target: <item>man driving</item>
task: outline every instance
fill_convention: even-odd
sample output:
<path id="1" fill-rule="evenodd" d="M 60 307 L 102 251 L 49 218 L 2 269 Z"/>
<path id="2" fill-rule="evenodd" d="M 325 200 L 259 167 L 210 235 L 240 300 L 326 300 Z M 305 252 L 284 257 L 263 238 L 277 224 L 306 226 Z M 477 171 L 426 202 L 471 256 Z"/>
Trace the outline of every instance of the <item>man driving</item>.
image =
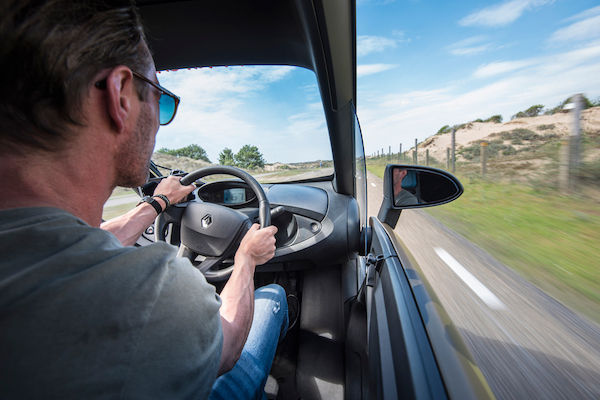
<path id="1" fill-rule="evenodd" d="M 152 196 L 124 215 L 101 225 L 102 207 L 116 186 L 136 187 L 145 183 L 159 125 L 174 119 L 179 98 L 160 86 L 136 8 L 126 1 L 8 0 L 0 5 L 0 88 L 0 193 L 0 398 L 260 398 L 279 341 L 287 329 L 287 304 L 284 290 L 276 284 L 254 290 L 253 276 L 256 267 L 274 256 L 276 227 L 251 227 L 235 253 L 233 274 L 219 295 L 187 258 L 177 258 L 175 247 L 162 242 L 142 247 L 132 247 L 138 237 L 169 205 L 182 201 L 193 189 L 172 176 L 160 181 Z"/>

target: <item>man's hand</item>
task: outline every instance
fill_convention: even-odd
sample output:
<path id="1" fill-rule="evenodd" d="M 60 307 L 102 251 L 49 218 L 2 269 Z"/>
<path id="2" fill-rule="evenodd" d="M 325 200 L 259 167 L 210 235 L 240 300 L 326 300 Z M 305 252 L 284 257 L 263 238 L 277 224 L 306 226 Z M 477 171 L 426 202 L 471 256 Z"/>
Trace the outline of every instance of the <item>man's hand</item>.
<path id="1" fill-rule="evenodd" d="M 277 231 L 276 226 L 269 226 L 262 229 L 261 230 L 259 224 L 254 224 L 249 230 L 243 238 L 235 255 L 235 264 L 238 264 L 244 261 L 250 262 L 253 266 L 264 264 L 274 256 L 275 250 L 275 238 L 274 236 Z"/>
<path id="2" fill-rule="evenodd" d="M 233 272 L 220 294 L 222 302 L 220 310 L 223 334 L 223 344 L 218 376 L 230 370 L 235 364 L 239 358 L 251 327 L 253 317 L 254 299 L 254 285 L 253 278 L 256 265 L 264 264 L 274 256 L 275 248 L 275 234 L 278 229 L 274 226 L 270 226 L 260 229 L 259 224 L 254 224 L 244 236 L 236 253 L 234 263 L 235 267 Z"/>
<path id="3" fill-rule="evenodd" d="M 194 185 L 185 186 L 180 183 L 181 177 L 171 175 L 166 178 L 162 179 L 154 190 L 154 194 L 161 194 L 166 196 L 169 200 L 171 204 L 175 204 L 185 199 L 189 193 L 190 193 L 195 189 Z M 163 210 L 166 206 L 160 198 L 155 199 L 163 204 Z"/>

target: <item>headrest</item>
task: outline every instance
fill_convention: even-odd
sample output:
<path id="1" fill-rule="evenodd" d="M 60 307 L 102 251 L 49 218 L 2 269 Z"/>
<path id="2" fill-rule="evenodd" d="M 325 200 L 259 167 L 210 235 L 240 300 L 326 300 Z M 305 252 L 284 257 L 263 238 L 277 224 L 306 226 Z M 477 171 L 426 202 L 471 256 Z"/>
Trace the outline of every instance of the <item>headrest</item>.
<path id="1" fill-rule="evenodd" d="M 402 188 L 405 189 L 413 189 L 416 187 L 417 183 L 416 171 L 410 170 L 411 171 L 407 171 L 407 175 L 403 178 L 402 183 Z"/>

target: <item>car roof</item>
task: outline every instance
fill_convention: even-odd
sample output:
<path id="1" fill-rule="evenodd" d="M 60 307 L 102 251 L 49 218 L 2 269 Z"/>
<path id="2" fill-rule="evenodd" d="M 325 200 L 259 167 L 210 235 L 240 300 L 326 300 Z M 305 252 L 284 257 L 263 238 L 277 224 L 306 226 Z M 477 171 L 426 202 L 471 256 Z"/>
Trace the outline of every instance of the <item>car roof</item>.
<path id="1" fill-rule="evenodd" d="M 323 103 L 331 141 L 334 162 L 336 191 L 354 195 L 354 141 L 352 135 L 353 110 L 356 104 L 356 48 L 355 1 L 265 0 L 189 1 L 141 0 L 136 2 L 141 14 L 147 37 L 158 70 L 214 66 L 255 65 L 289 65 L 307 68 L 315 72 Z"/>

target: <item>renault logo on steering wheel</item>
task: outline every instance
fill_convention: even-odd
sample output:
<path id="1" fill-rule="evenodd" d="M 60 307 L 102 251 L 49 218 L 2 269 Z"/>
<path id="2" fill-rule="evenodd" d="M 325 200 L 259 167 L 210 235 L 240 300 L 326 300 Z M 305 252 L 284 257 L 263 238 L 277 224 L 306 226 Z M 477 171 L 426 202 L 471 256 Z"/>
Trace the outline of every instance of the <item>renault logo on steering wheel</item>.
<path id="1" fill-rule="evenodd" d="M 206 228 L 212 224 L 212 218 L 210 214 L 208 214 L 204 216 L 201 221 L 201 226 L 204 228 Z"/>

